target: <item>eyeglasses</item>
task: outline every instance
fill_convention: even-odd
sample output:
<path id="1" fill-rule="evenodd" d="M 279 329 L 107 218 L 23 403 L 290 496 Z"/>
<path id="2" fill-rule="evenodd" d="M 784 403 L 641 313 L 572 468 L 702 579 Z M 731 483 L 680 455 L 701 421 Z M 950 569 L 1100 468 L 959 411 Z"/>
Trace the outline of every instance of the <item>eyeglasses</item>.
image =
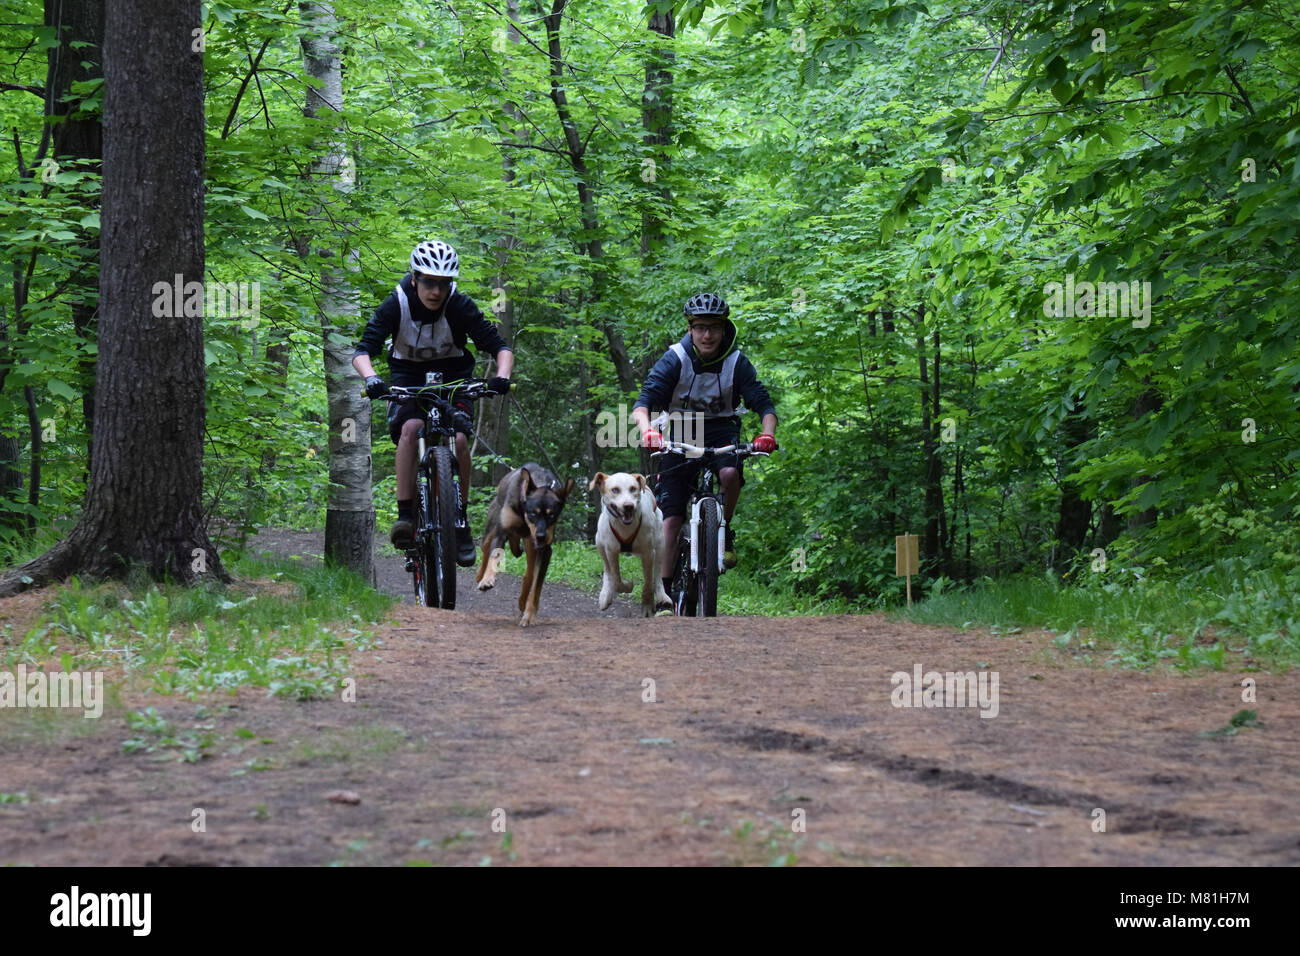
<path id="1" fill-rule="evenodd" d="M 689 325 L 690 331 L 702 334 L 721 334 L 724 327 L 720 324 L 699 322 L 701 323 L 693 323 Z"/>
<path id="2" fill-rule="evenodd" d="M 415 278 L 418 283 L 427 288 L 439 288 L 449 292 L 453 284 L 452 278 L 436 277 L 416 273 Z"/>

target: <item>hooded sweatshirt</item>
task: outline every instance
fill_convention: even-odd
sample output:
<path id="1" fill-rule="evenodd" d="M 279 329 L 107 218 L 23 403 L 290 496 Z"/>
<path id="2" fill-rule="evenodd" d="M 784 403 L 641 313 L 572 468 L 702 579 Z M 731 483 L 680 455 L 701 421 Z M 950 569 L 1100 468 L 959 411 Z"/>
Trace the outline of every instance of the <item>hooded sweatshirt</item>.
<path id="1" fill-rule="evenodd" d="M 742 405 L 761 416 L 775 413 L 775 406 L 750 361 L 736 346 L 737 329 L 728 317 L 724 322 L 723 340 L 717 356 L 706 363 L 696 350 L 689 331 L 658 360 L 648 375 L 634 406 L 647 408 L 651 413 L 662 410 L 670 413 L 668 437 L 672 440 L 683 440 L 670 427 L 682 416 L 700 412 L 704 418 L 704 442 L 708 445 L 726 444 L 738 439 Z"/>

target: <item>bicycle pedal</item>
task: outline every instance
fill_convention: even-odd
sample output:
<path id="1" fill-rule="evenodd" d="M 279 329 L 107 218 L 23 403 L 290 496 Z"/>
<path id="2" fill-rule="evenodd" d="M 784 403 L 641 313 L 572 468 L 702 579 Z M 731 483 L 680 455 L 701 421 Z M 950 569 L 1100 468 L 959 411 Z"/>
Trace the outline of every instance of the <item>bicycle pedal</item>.
<path id="1" fill-rule="evenodd" d="M 405 572 L 410 573 L 416 571 L 416 563 L 414 559 L 407 556 L 404 567 Z"/>

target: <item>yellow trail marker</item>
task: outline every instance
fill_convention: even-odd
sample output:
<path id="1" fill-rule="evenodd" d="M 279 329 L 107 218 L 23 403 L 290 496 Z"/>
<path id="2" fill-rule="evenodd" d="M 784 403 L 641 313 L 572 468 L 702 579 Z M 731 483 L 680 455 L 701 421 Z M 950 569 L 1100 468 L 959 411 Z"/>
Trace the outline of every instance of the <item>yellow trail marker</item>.
<path id="1" fill-rule="evenodd" d="M 911 592 L 910 577 L 918 573 L 918 536 L 913 534 L 907 534 L 895 537 L 896 547 L 896 575 L 906 575 L 907 595 L 908 608 L 911 604 Z"/>

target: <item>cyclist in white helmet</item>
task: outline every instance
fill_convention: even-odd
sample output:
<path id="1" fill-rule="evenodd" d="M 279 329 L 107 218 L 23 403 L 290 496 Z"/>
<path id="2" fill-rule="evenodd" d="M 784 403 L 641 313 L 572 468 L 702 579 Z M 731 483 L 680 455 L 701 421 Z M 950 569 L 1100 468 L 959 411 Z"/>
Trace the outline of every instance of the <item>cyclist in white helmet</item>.
<path id="1" fill-rule="evenodd" d="M 502 396 L 508 392 L 514 353 L 470 297 L 456 288 L 460 262 L 454 249 L 445 242 L 430 240 L 419 243 L 410 254 L 410 271 L 371 316 L 354 353 L 353 366 L 365 380 L 367 395 L 374 400 L 388 393 L 388 385 L 375 373 L 371 357 L 384 352 L 393 384 L 417 387 L 426 384 L 425 372 L 441 372 L 448 382 L 471 376 L 476 359 L 465 348 L 471 338 L 477 352 L 494 355 L 498 372 L 488 385 Z M 396 459 L 398 517 L 389 537 L 396 548 L 403 550 L 413 546 L 413 512 L 418 438 L 424 413 L 413 403 L 389 404 L 389 432 L 397 446 Z M 469 494 L 470 456 L 466 435 L 472 422 L 469 404 L 456 402 L 456 446 L 462 490 Z M 458 530 L 458 564 L 467 567 L 474 564 L 475 550 L 467 519 Z M 391 338 L 392 344 L 385 354 L 384 345 Z M 460 518 L 466 519 L 463 501 Z"/>

